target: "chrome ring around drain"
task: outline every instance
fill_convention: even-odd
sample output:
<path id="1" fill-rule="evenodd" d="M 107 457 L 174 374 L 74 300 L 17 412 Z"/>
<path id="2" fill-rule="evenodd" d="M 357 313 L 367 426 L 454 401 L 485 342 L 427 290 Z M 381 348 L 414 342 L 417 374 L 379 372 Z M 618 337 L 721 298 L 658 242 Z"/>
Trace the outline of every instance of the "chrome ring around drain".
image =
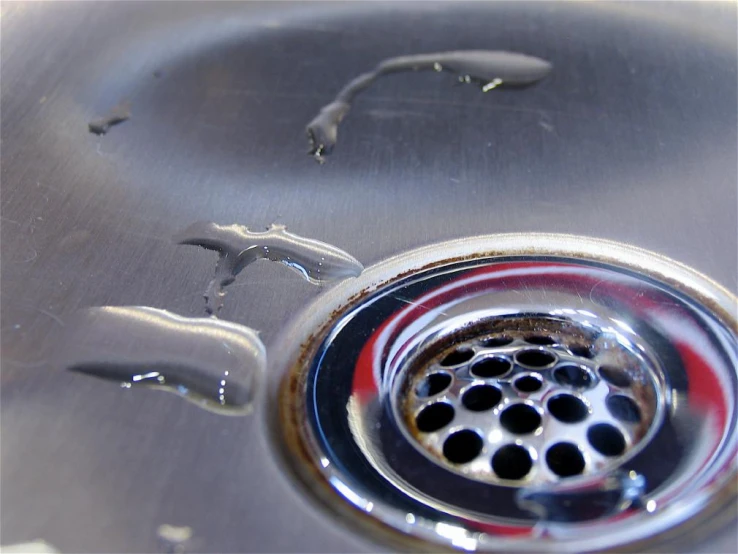
<path id="1" fill-rule="evenodd" d="M 276 360 L 276 368 L 292 368 L 281 391 L 281 426 L 292 466 L 332 508 L 372 530 L 398 531 L 389 537 L 450 546 L 470 550 L 514 551 L 621 549 L 627 545 L 641 549 L 672 540 L 695 540 L 700 534 L 683 535 L 690 526 L 707 532 L 735 498 L 736 299 L 709 279 L 677 263 L 648 252 L 612 242 L 568 236 L 532 234 L 479 237 L 432 246 L 405 254 L 367 270 L 360 278 L 328 291 L 306 311 L 279 343 L 299 345 Z M 480 324 L 512 317 L 537 316 L 571 322 L 579 309 L 611 321 L 611 329 L 628 344 L 635 344 L 652 380 L 655 411 L 643 436 L 624 433 L 627 451 L 598 468 L 579 476 L 536 481 L 512 474 L 513 479 L 482 478 L 464 472 L 462 455 L 454 464 L 441 463 L 411 437 L 390 400 L 400 391 L 441 392 L 434 402 L 442 402 L 445 378 L 483 352 L 501 353 L 499 339 L 509 331 L 502 328 L 480 334 Z M 616 360 L 599 360 L 602 351 L 591 341 L 560 341 L 562 345 L 530 344 L 531 348 L 568 356 L 590 371 L 595 388 L 607 383 L 605 405 L 634 383 L 632 373 L 623 375 Z M 546 456 L 550 449 L 534 453 L 535 445 L 513 441 L 498 455 L 513 460 Z M 472 357 L 444 368 L 440 362 L 445 350 L 465 345 L 471 340 Z M 593 420 L 583 440 L 613 448 L 613 440 Z M 562 387 L 546 376 L 560 361 L 547 368 L 526 368 L 525 374 L 538 374 L 548 386 Z M 458 299 L 485 288 L 475 309 Z M 561 440 L 560 457 L 579 447 L 577 441 Z M 512 379 L 521 368 L 510 367 L 502 378 Z M 422 370 L 441 376 L 426 384 Z M 522 334 L 508 345 L 522 349 Z M 346 501 L 356 510 L 343 510 Z"/>

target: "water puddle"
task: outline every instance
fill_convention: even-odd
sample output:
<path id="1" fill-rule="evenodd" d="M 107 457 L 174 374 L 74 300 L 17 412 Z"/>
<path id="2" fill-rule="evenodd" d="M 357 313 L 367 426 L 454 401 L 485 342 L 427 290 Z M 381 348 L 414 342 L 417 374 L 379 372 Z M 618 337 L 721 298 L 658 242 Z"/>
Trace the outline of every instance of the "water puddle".
<path id="1" fill-rule="evenodd" d="M 645 477 L 633 471 L 627 472 L 621 470 L 605 475 L 600 475 L 572 483 L 564 482 L 526 487 L 519 490 L 516 497 L 519 508 L 533 512 L 544 522 L 568 523 L 586 521 L 614 516 L 632 507 L 641 507 L 644 503 L 646 484 Z"/>
<path id="2" fill-rule="evenodd" d="M 208 410 L 225 415 L 245 415 L 251 410 L 255 386 L 266 365 L 266 350 L 256 332 L 245 326 L 212 318 L 185 318 L 164 310 L 138 306 L 126 307 L 97 307 L 81 311 L 66 325 L 64 338 L 59 350 L 64 367 L 68 370 L 117 382 L 125 388 L 146 387 L 172 392 Z"/>
<path id="3" fill-rule="evenodd" d="M 349 254 L 327 243 L 290 233 L 284 225 L 272 225 L 264 232 L 251 231 L 243 225 L 220 225 L 209 222 L 199 222 L 193 224 L 175 236 L 174 240 L 180 244 L 194 245 L 219 252 L 219 256 L 214 275 L 205 292 L 206 309 L 209 314 L 217 313 L 223 307 L 224 288 L 233 282 L 238 274 L 246 267 L 257 260 L 264 259 L 284 264 L 298 273 L 309 282 L 318 285 L 350 277 L 357 277 L 363 270 L 363 265 Z"/>
<path id="4" fill-rule="evenodd" d="M 462 83 L 478 83 L 484 93 L 501 86 L 510 87 L 522 87 L 530 85 L 544 78 L 552 70 L 552 65 L 543 59 L 518 53 L 500 51 L 470 50 L 468 51 L 453 51 L 391 58 L 383 61 L 372 71 L 361 74 L 346 85 L 331 103 L 323 107 L 315 118 L 307 125 L 306 129 L 310 144 L 309 153 L 322 163 L 325 156 L 331 153 L 337 141 L 338 126 L 349 111 L 356 96 L 369 87 L 382 76 L 394 73 L 412 71 L 444 71 L 456 74 Z"/>

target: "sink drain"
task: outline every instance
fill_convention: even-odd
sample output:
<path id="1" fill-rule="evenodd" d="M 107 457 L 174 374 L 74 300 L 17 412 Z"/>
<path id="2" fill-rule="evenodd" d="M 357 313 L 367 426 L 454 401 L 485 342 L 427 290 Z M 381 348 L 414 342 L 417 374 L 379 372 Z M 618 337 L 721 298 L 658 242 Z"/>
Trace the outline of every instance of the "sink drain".
<path id="1" fill-rule="evenodd" d="M 429 543 L 469 550 L 522 551 L 680 547 L 699 539 L 732 516 L 728 506 L 735 502 L 736 299 L 711 281 L 684 266 L 645 251 L 609 242 L 568 236 L 536 235 L 500 235 L 447 243 L 411 252 L 369 269 L 360 278 L 328 291 L 296 323 L 281 343 L 301 346 L 284 352 L 276 365 L 291 368 L 280 397 L 280 420 L 290 463 L 308 486 L 340 514 L 389 537 L 428 549 Z"/>
<path id="2" fill-rule="evenodd" d="M 516 485 L 509 480 L 530 483 L 555 482 L 565 477 L 602 472 L 621 463 L 623 456 L 631 455 L 664 414 L 663 373 L 652 355 L 591 315 L 574 314 L 567 318 L 536 315 L 481 318 L 475 315 L 474 331 L 467 327 L 462 333 L 473 338 L 455 341 L 453 329 L 448 329 L 451 338 L 425 347 L 414 363 L 402 368 L 391 402 L 409 441 L 449 470 L 479 481 Z"/>

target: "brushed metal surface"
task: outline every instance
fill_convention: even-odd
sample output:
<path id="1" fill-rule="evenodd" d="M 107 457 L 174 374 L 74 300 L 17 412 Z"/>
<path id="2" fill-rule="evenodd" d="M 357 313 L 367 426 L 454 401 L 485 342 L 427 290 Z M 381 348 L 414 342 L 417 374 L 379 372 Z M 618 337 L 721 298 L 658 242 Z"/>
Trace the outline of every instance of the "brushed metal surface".
<path id="1" fill-rule="evenodd" d="M 52 344 L 64 322 L 77 308 L 100 305 L 147 305 L 193 316 L 205 314 L 202 293 L 212 275 L 216 254 L 173 244 L 172 235 L 198 219 L 260 227 L 278 221 L 299 234 L 335 244 L 367 265 L 398 252 L 435 241 L 483 233 L 522 231 L 568 232 L 634 243 L 691 265 L 734 291 L 738 290 L 738 163 L 736 129 L 736 5 L 728 4 L 645 3 L 321 4 L 191 3 L 3 3 L 0 14 L 2 58 L 2 344 L 1 543 L 43 538 L 63 551 L 136 552 L 160 550 L 155 531 L 160 524 L 191 526 L 196 551 L 376 551 L 379 546 L 334 522 L 282 476 L 256 418 L 223 418 L 156 391 L 123 391 L 109 383 L 66 372 L 56 363 Z M 448 75 L 404 74 L 383 79 L 359 99 L 341 127 L 338 147 L 322 167 L 307 156 L 304 126 L 349 79 L 393 55 L 475 48 L 518 50 L 553 62 L 553 74 L 532 89 L 482 93 L 470 86 L 453 87 Z M 317 290 L 276 264 L 256 264 L 231 285 L 222 317 L 260 329 L 266 343 Z M 86 124 L 122 101 L 130 102 L 131 118 L 100 138 L 88 132 Z M 725 534 L 709 550 L 735 551 L 735 538 Z"/>

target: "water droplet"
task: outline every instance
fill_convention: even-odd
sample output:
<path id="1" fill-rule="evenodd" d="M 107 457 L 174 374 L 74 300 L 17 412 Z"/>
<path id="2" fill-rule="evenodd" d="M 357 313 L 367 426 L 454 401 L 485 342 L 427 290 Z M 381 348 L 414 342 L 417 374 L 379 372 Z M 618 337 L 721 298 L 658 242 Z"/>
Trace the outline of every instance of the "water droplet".
<path id="1" fill-rule="evenodd" d="M 266 259 L 283 264 L 297 272 L 308 281 L 314 284 L 320 284 L 360 275 L 363 270 L 362 264 L 349 254 L 327 243 L 290 233 L 284 225 L 273 225 L 266 231 L 259 232 L 251 231 L 245 226 L 235 224 L 226 226 L 208 222 L 199 222 L 190 226 L 176 236 L 175 240 L 181 244 L 195 245 L 220 252 L 214 278 L 209 284 L 205 294 L 207 312 L 211 314 L 219 311 L 222 306 L 225 293 L 223 289 L 234 281 L 236 276 L 246 267 L 258 259 Z"/>
<path id="2" fill-rule="evenodd" d="M 542 59 L 518 53 L 501 51 L 471 50 L 469 51 L 455 51 L 390 58 L 379 63 L 374 70 L 360 75 L 352 80 L 341 90 L 333 101 L 322 108 L 314 119 L 308 123 L 306 130 L 310 144 L 309 153 L 322 163 L 325 155 L 331 154 L 337 140 L 338 126 L 348 113 L 355 98 L 383 75 L 400 72 L 432 70 L 437 72 L 446 71 L 457 74 L 459 81 L 464 83 L 479 82 L 483 91 L 486 92 L 503 85 L 519 87 L 533 84 L 546 76 L 552 68 L 550 63 Z"/>
<path id="3" fill-rule="evenodd" d="M 59 346 L 59 357 L 66 368 L 73 371 L 121 383 L 122 388 L 146 387 L 173 392 L 206 409 L 229 415 L 242 415 L 250 412 L 257 376 L 265 371 L 266 359 L 265 347 L 254 331 L 244 326 L 211 318 L 185 318 L 163 310 L 137 306 L 131 307 L 101 307 L 84 310 L 75 315 L 66 327 Z"/>
<path id="4" fill-rule="evenodd" d="M 112 126 L 119 124 L 129 119 L 131 115 L 130 110 L 130 106 L 124 102 L 114 107 L 113 107 L 107 115 L 98 119 L 91 121 L 88 125 L 89 132 L 98 135 L 105 135 Z"/>

